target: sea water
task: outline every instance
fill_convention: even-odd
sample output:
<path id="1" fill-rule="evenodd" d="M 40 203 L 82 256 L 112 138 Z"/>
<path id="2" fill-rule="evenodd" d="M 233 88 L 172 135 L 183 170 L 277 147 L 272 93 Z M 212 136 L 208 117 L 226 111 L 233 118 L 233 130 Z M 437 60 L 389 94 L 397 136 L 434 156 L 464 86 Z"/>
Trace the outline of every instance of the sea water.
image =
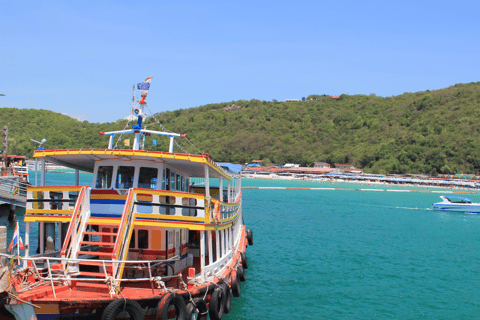
<path id="1" fill-rule="evenodd" d="M 315 188 L 343 188 L 355 190 L 313 190 L 243 189 L 243 210 L 245 225 L 253 231 L 254 245 L 247 248 L 248 268 L 245 272 L 248 281 L 241 283 L 241 297 L 233 298 L 231 312 L 222 319 L 463 319 L 480 319 L 480 215 L 438 212 L 430 210 L 432 203 L 440 201 L 439 193 L 367 192 L 356 189 L 425 190 L 414 187 L 394 187 L 340 183 L 278 180 L 259 180 L 243 179 L 242 186 Z M 49 173 L 46 180 L 48 185 L 61 185 L 74 180 L 74 173 Z M 80 174 L 80 185 L 91 185 L 91 174 Z M 475 202 L 480 202 L 480 194 L 467 194 Z M 18 221 L 23 221 L 23 213 L 19 210 L 17 214 Z M 15 224 L 9 224 L 9 240 Z M 6 217 L 0 223 L 8 225 Z M 36 237 L 36 230 L 32 230 L 32 238 Z M 25 225 L 21 222 L 21 235 Z M 450 191 L 446 189 L 428 189 Z"/>

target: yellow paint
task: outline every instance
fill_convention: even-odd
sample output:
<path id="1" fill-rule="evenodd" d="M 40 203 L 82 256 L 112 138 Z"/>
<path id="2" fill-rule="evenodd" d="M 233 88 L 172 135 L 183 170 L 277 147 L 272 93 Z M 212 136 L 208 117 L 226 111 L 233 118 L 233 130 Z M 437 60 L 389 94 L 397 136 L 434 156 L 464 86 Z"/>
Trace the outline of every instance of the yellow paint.
<path id="1" fill-rule="evenodd" d="M 192 199 L 203 199 L 206 198 L 202 195 L 190 194 L 186 193 L 172 192 L 161 190 L 150 189 L 146 190 L 144 189 L 140 190 L 136 189 L 135 191 L 134 189 L 135 194 L 146 195 L 156 195 L 163 196 L 176 197 L 180 197 Z"/>
<path id="2" fill-rule="evenodd" d="M 26 215 L 24 217 L 24 221 L 27 222 L 69 222 L 71 221 L 71 217 L 50 216 L 37 217 L 33 217 Z"/>
<path id="3" fill-rule="evenodd" d="M 118 219 L 104 218 L 90 218 L 89 221 L 89 223 L 101 225 L 120 225 L 120 220 Z"/>
<path id="4" fill-rule="evenodd" d="M 228 180 L 232 178 L 224 172 L 220 167 L 215 166 L 212 161 L 206 158 L 181 154 L 158 152 L 150 152 L 143 150 L 113 150 L 109 149 L 97 150 L 88 149 L 86 150 L 51 150 L 35 151 L 33 157 L 36 158 L 40 158 L 52 156 L 71 155 L 106 155 L 110 156 L 114 155 L 118 156 L 139 157 L 146 157 L 166 159 L 174 159 L 187 161 L 195 163 L 202 163 L 207 165 Z"/>
<path id="5" fill-rule="evenodd" d="M 108 199 L 125 200 L 127 196 L 128 195 L 122 195 L 104 194 L 93 194 L 89 197 L 92 199 Z"/>
<path id="6" fill-rule="evenodd" d="M 82 186 L 44 186 L 40 187 L 29 187 L 27 188 L 27 192 L 35 192 L 44 191 L 42 192 L 51 191 L 81 191 Z"/>
<path id="7" fill-rule="evenodd" d="M 136 213 L 136 217 L 138 218 L 157 219 L 164 219 L 181 221 L 190 222 L 208 222 L 208 219 L 206 218 L 201 217 L 181 216 L 168 215 L 154 214 Z M 135 223 L 139 222 L 138 219 Z"/>
<path id="8" fill-rule="evenodd" d="M 40 209 L 27 209 L 26 212 L 26 214 L 44 214 L 63 215 L 72 215 L 73 211 L 74 210 L 58 210 Z"/>

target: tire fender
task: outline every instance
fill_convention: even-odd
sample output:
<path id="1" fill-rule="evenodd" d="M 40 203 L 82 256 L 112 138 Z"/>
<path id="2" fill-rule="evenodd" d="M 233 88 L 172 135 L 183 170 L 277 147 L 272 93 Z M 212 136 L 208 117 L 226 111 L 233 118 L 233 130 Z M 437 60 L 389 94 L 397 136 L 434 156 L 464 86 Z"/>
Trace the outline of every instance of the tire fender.
<path id="1" fill-rule="evenodd" d="M 247 233 L 246 238 L 247 236 L 248 244 L 248 245 L 252 246 L 253 244 L 253 233 L 251 229 L 248 229 L 246 233 Z"/>
<path id="2" fill-rule="evenodd" d="M 172 305 L 174 306 L 176 313 L 176 318 L 174 319 L 181 320 L 186 320 L 186 306 L 183 297 L 175 293 L 168 293 L 161 298 L 157 306 L 156 315 L 156 320 L 168 320 L 168 311 Z"/>
<path id="3" fill-rule="evenodd" d="M 241 282 L 245 282 L 246 280 L 246 278 L 244 270 L 242 266 L 243 265 L 239 265 L 237 268 L 237 276 Z"/>
<path id="4" fill-rule="evenodd" d="M 231 274 L 231 285 L 232 293 L 234 297 L 240 297 L 241 291 L 241 287 L 239 279 L 236 270 L 233 270 Z"/>
<path id="5" fill-rule="evenodd" d="M 197 311 L 198 309 L 198 315 L 196 319 L 199 320 L 207 320 L 208 316 L 208 311 L 209 311 L 206 303 L 203 299 L 199 298 L 195 298 L 192 303 L 191 301 L 187 304 L 186 309 L 186 318 L 187 320 L 191 320 L 193 316 Z"/>
<path id="6" fill-rule="evenodd" d="M 248 264 L 246 256 L 247 255 L 243 252 L 240 253 L 241 259 L 241 263 L 243 267 L 243 269 L 248 269 Z"/>
<path id="7" fill-rule="evenodd" d="M 144 320 L 145 315 L 144 311 L 141 307 L 136 301 L 127 299 L 116 299 L 109 303 L 105 309 L 102 315 L 101 320 L 114 320 L 121 312 L 125 311 L 130 315 L 130 319 L 137 320 Z"/>
<path id="8" fill-rule="evenodd" d="M 216 287 L 211 295 L 209 305 L 209 315 L 211 320 L 221 320 L 223 316 L 225 307 L 226 296 L 221 287 Z"/>
<path id="9" fill-rule="evenodd" d="M 225 296 L 225 300 L 224 313 L 227 314 L 230 312 L 231 306 L 231 299 L 232 299 L 229 285 L 225 282 L 221 284 L 221 286 Z"/>

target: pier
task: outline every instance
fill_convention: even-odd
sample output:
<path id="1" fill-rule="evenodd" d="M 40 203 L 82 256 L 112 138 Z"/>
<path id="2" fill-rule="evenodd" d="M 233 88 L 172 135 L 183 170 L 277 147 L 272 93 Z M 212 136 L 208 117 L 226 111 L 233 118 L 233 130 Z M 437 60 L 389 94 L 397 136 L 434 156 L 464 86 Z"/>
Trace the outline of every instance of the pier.
<path id="1" fill-rule="evenodd" d="M 15 218 L 15 207 L 26 207 L 26 190 L 28 183 L 21 182 L 19 176 L 7 176 L 3 177 L 0 177 L 0 205 L 9 205 L 10 207 L 8 220 L 12 222 Z"/>

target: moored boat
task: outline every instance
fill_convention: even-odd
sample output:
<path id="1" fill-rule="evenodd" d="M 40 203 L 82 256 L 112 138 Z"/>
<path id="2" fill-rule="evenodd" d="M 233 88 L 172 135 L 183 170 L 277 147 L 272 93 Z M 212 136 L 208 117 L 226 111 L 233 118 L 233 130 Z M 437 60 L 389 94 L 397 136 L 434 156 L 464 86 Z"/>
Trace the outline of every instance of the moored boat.
<path id="1" fill-rule="evenodd" d="M 432 210 L 443 211 L 455 212 L 474 213 L 480 213 L 480 203 L 472 203 L 472 200 L 468 198 L 455 196 L 439 196 L 444 201 L 432 204 Z"/>
<path id="2" fill-rule="evenodd" d="M 245 280 L 244 269 L 248 268 L 245 252 L 247 246 L 253 244 L 252 232 L 243 225 L 241 183 L 239 172 L 234 171 L 235 166 L 217 164 L 205 153 L 200 155 L 173 152 L 175 139 L 186 135 L 170 132 L 146 130 L 142 126 L 149 84 L 148 79 L 138 87 L 143 91 L 142 98 L 134 108 L 138 123 L 130 129 L 100 133 L 109 137 L 108 149 L 84 149 L 36 150 L 33 156 L 41 162 L 41 186 L 27 188 L 27 207 L 25 215 L 25 250 L 22 256 L 1 254 L 9 260 L 0 272 L 0 313 L 18 319 L 72 319 L 95 316 L 105 320 L 120 318 L 141 319 L 206 319 L 207 312 L 211 319 L 219 319 L 230 310 L 231 296 L 238 297 L 241 291 L 240 282 Z M 75 180 L 71 186 L 46 186 L 46 161 L 75 169 Z M 145 135 L 158 135 L 169 139 L 169 148 L 166 152 L 142 150 L 141 141 Z M 136 135 L 131 149 L 116 149 L 113 144 L 115 136 L 129 133 Z M 79 186 L 79 171 L 93 172 L 92 186 Z M 39 239 L 31 239 L 30 235 L 34 225 L 39 229 Z M 30 255 L 31 249 L 38 245 L 37 254 Z"/>

